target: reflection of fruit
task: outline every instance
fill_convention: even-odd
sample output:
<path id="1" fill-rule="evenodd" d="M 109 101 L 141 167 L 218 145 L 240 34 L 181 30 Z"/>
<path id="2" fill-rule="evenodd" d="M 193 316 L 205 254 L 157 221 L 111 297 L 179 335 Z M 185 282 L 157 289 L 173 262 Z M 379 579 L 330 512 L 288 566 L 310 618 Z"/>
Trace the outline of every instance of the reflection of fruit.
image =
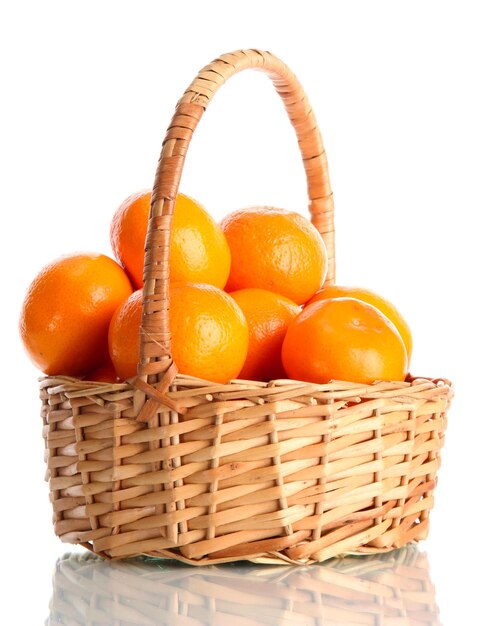
<path id="1" fill-rule="evenodd" d="M 412 335 L 409 327 L 407 323 L 400 313 L 392 303 L 375 293 L 367 289 L 334 285 L 325 288 L 315 294 L 307 304 L 330 298 L 347 297 L 355 298 L 374 306 L 393 322 L 402 338 L 406 347 L 409 361 L 410 361 L 412 349 Z"/>
<path id="2" fill-rule="evenodd" d="M 231 270 L 226 288 L 228 292 L 250 287 L 261 288 L 281 294 L 299 304 L 306 302 L 323 284 L 327 266 L 327 257 L 325 247 L 320 235 L 316 229 L 307 219 L 296 213 L 280 209 L 264 207 L 255 207 L 235 211 L 223 219 L 221 224 L 230 247 L 232 256 Z"/>
<path id="3" fill-rule="evenodd" d="M 170 248 L 170 275 L 172 281 L 188 281 L 212 284 L 220 288 L 225 286 L 230 271 L 230 251 L 221 229 L 201 205 L 187 196 L 178 194 L 172 224 Z M 151 197 L 151 192 L 142 191 L 128 197 L 117 210 L 112 220 L 110 237 L 114 254 L 127 271 L 135 287 L 140 289 L 143 285 L 144 251 Z"/>
<path id="4" fill-rule="evenodd" d="M 249 341 L 248 356 L 238 377 L 253 380 L 269 380 L 286 377 L 281 360 L 281 348 L 289 322 L 300 312 L 300 307 L 285 297 L 262 289 L 249 288 L 233 292 L 230 294 L 240 307 L 246 318 L 249 330 Z"/>
<path id="5" fill-rule="evenodd" d="M 199 377 L 216 382 L 225 383 L 238 375 L 244 363 L 248 348 L 248 328 L 244 315 L 233 299 L 226 293 L 211 285 L 187 283 L 171 283 L 170 288 L 170 323 L 172 355 L 180 373 Z M 118 376 L 123 379 L 135 376 L 139 353 L 139 328 L 141 319 L 142 291 L 134 293 L 115 313 L 110 326 L 109 337 L 110 354 Z"/>
<path id="6" fill-rule="evenodd" d="M 119 380 L 116 373 L 112 361 L 108 361 L 102 365 L 91 372 L 85 377 L 86 380 L 93 381 L 109 383 L 117 383 Z"/>
<path id="7" fill-rule="evenodd" d="M 107 335 L 109 323 L 115 310 L 132 292 L 132 287 L 125 273 L 119 265 L 107 256 L 96 254 L 73 254 L 56 260 L 44 267 L 28 288 L 21 313 L 20 322 L 21 337 L 30 357 L 36 366 L 46 374 L 82 376 L 97 367 L 108 357 L 107 346 Z"/>
<path id="8" fill-rule="evenodd" d="M 332 379 L 363 383 L 370 383 L 376 380 L 404 380 L 407 370 L 407 353 L 404 343 L 393 323 L 375 307 L 354 298 L 338 298 L 318 301 L 307 306 L 289 326 L 283 345 L 282 360 L 288 375 L 295 379 L 318 383 L 325 383 Z"/>

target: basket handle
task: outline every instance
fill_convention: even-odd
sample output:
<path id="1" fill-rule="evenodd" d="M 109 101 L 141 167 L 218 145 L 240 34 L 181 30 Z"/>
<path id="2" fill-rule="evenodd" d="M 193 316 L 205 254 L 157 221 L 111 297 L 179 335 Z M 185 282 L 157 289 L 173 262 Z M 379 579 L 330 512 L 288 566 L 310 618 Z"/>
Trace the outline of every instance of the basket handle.
<path id="1" fill-rule="evenodd" d="M 180 99 L 163 143 L 156 174 L 152 197 L 145 251 L 143 301 L 143 311 L 140 335 L 140 362 L 138 372 L 142 387 L 150 388 L 144 381 L 156 382 L 157 377 L 162 382 L 154 392 L 167 390 L 176 373 L 170 354 L 169 307 L 169 250 L 171 223 L 186 154 L 193 133 L 212 97 L 223 83 L 234 74 L 246 69 L 260 69 L 268 74 L 283 101 L 297 136 L 306 174 L 311 220 L 322 236 L 328 253 L 327 285 L 333 283 L 335 270 L 334 255 L 333 201 L 328 172 L 327 160 L 320 133 L 312 110 L 300 83 L 290 69 L 279 59 L 269 52 L 254 50 L 240 50 L 223 55 L 202 69 Z M 139 419 L 147 419 L 144 414 Z"/>

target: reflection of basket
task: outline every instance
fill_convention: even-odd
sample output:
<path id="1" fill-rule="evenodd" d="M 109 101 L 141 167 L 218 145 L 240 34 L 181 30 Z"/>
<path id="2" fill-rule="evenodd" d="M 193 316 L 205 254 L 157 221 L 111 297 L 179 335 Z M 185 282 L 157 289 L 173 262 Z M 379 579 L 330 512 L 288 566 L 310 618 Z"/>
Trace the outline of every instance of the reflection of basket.
<path id="1" fill-rule="evenodd" d="M 118 626 L 168 624 L 191 626 L 226 624 L 241 626 L 265 624 L 303 624 L 313 626 L 327 624 L 353 625 L 396 624 L 403 626 L 439 626 L 433 586 L 429 578 L 426 556 L 418 552 L 414 545 L 387 554 L 362 557 L 346 557 L 323 566 L 297 567 L 261 567 L 243 563 L 210 567 L 199 570 L 176 564 L 163 564 L 142 560 L 109 563 L 91 555 L 69 555 L 59 560 L 56 567 L 49 626 L 57 624 L 93 626 L 111 624 Z"/>
<path id="2" fill-rule="evenodd" d="M 267 558 L 290 562 L 321 561 L 341 553 L 386 551 L 426 536 L 451 390 L 444 380 L 411 379 L 407 382 L 381 382 L 368 386 L 339 381 L 320 385 L 283 380 L 266 383 L 239 380 L 222 386 L 178 374 L 171 357 L 168 327 L 168 245 L 170 226 L 184 160 L 192 134 L 213 94 L 223 82 L 241 69 L 260 68 L 272 78 L 297 134 L 307 177 L 312 220 L 322 235 L 329 253 L 328 284 L 334 281 L 333 205 L 324 148 L 311 108 L 297 79 L 280 60 L 268 53 L 251 50 L 225 55 L 202 70 L 180 101 L 165 139 L 157 173 L 148 230 L 139 377 L 120 385 L 105 385 L 60 377 L 45 378 L 41 384 L 49 482 L 54 513 L 55 532 L 66 542 L 80 543 L 105 556 L 117 558 L 141 554 L 181 559 L 198 565 L 247 558 Z"/>

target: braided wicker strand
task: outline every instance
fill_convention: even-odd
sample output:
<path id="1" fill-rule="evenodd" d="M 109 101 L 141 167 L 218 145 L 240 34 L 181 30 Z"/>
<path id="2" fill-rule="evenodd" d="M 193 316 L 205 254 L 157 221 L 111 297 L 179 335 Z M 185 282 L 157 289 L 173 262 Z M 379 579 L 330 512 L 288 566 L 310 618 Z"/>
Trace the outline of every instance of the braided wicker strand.
<path id="1" fill-rule="evenodd" d="M 233 53 L 223 55 L 202 69 L 180 99 L 163 143 L 154 185 L 145 254 L 142 327 L 141 340 L 140 375 L 144 378 L 167 372 L 171 364 L 168 316 L 169 301 L 168 297 L 169 267 L 168 261 L 171 223 L 184 163 L 191 138 L 206 108 L 219 87 L 235 74 L 246 69 L 259 69 L 267 73 L 283 101 L 296 133 L 307 177 L 309 209 L 313 223 L 322 235 L 328 254 L 327 284 L 334 281 L 335 266 L 334 255 L 333 200 L 329 179 L 326 156 L 320 133 L 306 95 L 297 79 L 288 67 L 271 53 L 254 50 L 241 50 Z M 140 418 L 147 421 L 158 407 L 158 403 L 154 402 Z M 159 386 L 160 391 L 167 390 L 173 376 L 168 375 L 166 382 Z"/>

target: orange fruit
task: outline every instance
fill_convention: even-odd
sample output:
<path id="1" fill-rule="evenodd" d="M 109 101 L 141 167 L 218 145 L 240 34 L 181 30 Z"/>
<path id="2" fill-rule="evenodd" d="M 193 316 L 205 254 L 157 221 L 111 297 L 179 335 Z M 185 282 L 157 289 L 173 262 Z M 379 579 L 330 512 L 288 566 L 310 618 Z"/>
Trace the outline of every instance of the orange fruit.
<path id="1" fill-rule="evenodd" d="M 248 349 L 248 327 L 244 315 L 233 299 L 223 291 L 211 285 L 187 283 L 171 283 L 170 288 L 170 308 L 171 352 L 178 369 L 182 373 L 220 383 L 224 383 L 238 376 L 244 363 Z M 142 291 L 137 291 L 115 312 L 109 330 L 109 348 L 111 358 L 120 379 L 126 379 L 136 375 L 139 356 L 139 329 L 141 320 L 142 300 Z"/>
<path id="2" fill-rule="evenodd" d="M 363 288 L 342 286 L 333 285 L 325 288 L 316 293 L 310 300 L 308 304 L 321 300 L 332 298 L 347 297 L 355 298 L 374 306 L 380 311 L 394 324 L 402 338 L 406 347 L 409 362 L 410 362 L 412 350 L 412 336 L 411 331 L 406 321 L 397 309 L 391 302 L 371 291 Z"/>
<path id="3" fill-rule="evenodd" d="M 229 293 L 245 315 L 249 331 L 249 342 L 247 358 L 238 378 L 265 381 L 286 377 L 281 358 L 281 348 L 289 324 L 297 315 L 300 311 L 300 307 L 286 297 L 262 289 L 249 288 Z"/>
<path id="4" fill-rule="evenodd" d="M 231 250 L 232 260 L 230 273 L 226 288 L 229 292 L 252 287 L 268 290 L 285 296 L 298 304 L 304 303 L 323 285 L 327 268 L 327 254 L 322 238 L 314 226 L 305 218 L 297 213 L 270 207 L 254 207 L 235 211 L 224 218 L 220 224 L 224 232 Z"/>
<path id="5" fill-rule="evenodd" d="M 85 380 L 100 382 L 111 383 L 115 383 L 119 382 L 113 363 L 109 360 L 102 365 L 91 372 L 85 376 Z"/>
<path id="6" fill-rule="evenodd" d="M 132 293 L 116 310 L 113 316 L 109 327 L 108 336 L 108 346 L 110 357 L 118 377 L 123 380 L 133 377 L 137 375 L 137 366 L 139 359 L 139 333 L 141 321 L 142 309 L 142 289 Z"/>
<path id="7" fill-rule="evenodd" d="M 289 326 L 282 348 L 282 361 L 288 375 L 294 379 L 318 383 L 325 383 L 333 379 L 368 384 L 376 380 L 404 380 L 407 370 L 407 352 L 403 341 L 394 324 L 374 306 L 353 298 L 337 298 L 325 300 L 321 300 L 308 305 Z"/>
<path id="8" fill-rule="evenodd" d="M 107 332 L 114 311 L 132 292 L 132 287 L 126 274 L 117 263 L 105 255 L 86 253 L 63 256 L 44 267 L 29 286 L 23 304 L 20 317 L 20 334 L 25 347 L 33 363 L 43 372 L 50 375 L 58 374 L 62 375 L 81 376 L 101 365 L 108 357 L 107 342 Z"/>
<path id="9" fill-rule="evenodd" d="M 170 277 L 172 281 L 207 283 L 224 289 L 230 270 L 230 251 L 224 235 L 219 226 L 198 202 L 180 193 L 177 198 L 174 214 L 172 220 L 172 229 L 170 245 Z M 113 252 L 128 273 L 136 289 L 143 287 L 144 252 L 151 198 L 151 191 L 141 191 L 130 196 L 120 205 L 113 217 L 111 225 L 110 236 Z"/>

